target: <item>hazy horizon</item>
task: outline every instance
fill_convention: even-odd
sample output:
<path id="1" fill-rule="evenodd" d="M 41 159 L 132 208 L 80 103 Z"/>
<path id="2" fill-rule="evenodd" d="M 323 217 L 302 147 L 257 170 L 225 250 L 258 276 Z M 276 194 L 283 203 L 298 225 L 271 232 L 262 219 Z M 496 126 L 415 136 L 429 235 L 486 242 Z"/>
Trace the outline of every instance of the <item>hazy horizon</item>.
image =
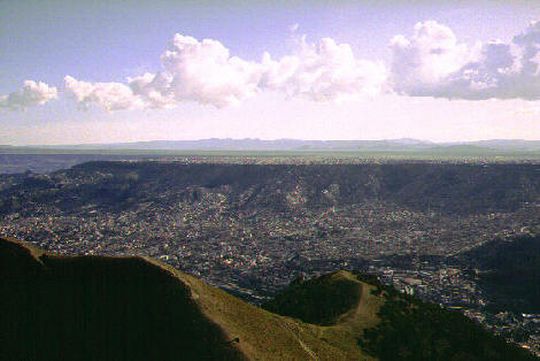
<path id="1" fill-rule="evenodd" d="M 410 4 L 400 1 L 353 1 L 334 4 L 323 2 L 235 2 L 149 1 L 99 1 L 84 4 L 65 1 L 0 2 L 0 145 L 42 145 L 116 143 L 162 140 L 194 140 L 214 138 L 304 139 L 309 140 L 374 140 L 409 138 L 440 142 L 462 142 L 493 139 L 540 140 L 540 5 L 533 1 L 498 2 L 479 0 L 474 1 L 418 2 Z"/>
<path id="2" fill-rule="evenodd" d="M 424 139 L 408 138 L 390 138 L 368 139 L 310 139 L 288 138 L 277 138 L 273 139 L 253 138 L 213 138 L 187 139 L 156 139 L 141 141 L 119 142 L 83 143 L 34 144 L 20 144 L 16 145 L 10 144 L 0 144 L 0 146 L 21 147 L 49 148 L 60 147 L 83 147 L 88 146 L 93 147 L 97 147 L 139 145 L 146 145 L 164 143 L 187 143 L 220 142 L 234 142 L 238 143 L 245 142 L 257 142 L 266 143 L 277 142 L 320 143 L 352 143 L 356 142 L 361 143 L 382 143 L 386 142 L 406 146 L 422 145 L 427 146 L 466 145 L 476 145 L 484 143 L 498 142 L 505 143 L 517 143 L 540 144 L 540 140 L 512 139 L 482 139 L 467 141 L 433 141 Z"/>

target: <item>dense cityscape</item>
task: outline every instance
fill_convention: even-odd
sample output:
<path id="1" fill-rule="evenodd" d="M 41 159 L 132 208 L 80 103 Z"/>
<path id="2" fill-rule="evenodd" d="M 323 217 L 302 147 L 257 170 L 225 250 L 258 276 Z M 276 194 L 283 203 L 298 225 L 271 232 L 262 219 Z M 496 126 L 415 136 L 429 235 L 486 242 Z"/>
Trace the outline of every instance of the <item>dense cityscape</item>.
<path id="1" fill-rule="evenodd" d="M 69 170 L 46 174 L 27 173 L 1 176 L 0 191 L 0 234 L 28 241 L 48 250 L 63 254 L 108 255 L 147 255 L 161 260 L 257 304 L 266 300 L 298 277 L 310 277 L 339 269 L 352 269 L 377 275 L 382 282 L 400 290 L 465 314 L 494 332 L 536 353 L 540 352 L 540 314 L 506 311 L 494 312 L 488 307 L 492 301 L 478 284 L 477 269 L 459 260 L 459 255 L 494 240 L 538 236 L 540 221 L 537 170 L 535 165 L 506 165 L 482 167 L 417 164 L 419 175 L 433 167 L 439 167 L 449 188 L 443 199 L 435 195 L 426 197 L 427 204 L 413 197 L 403 199 L 384 193 L 396 171 L 413 166 L 402 164 L 361 168 L 361 185 L 354 189 L 334 175 L 321 175 L 321 169 L 288 164 L 268 170 L 269 165 L 223 165 L 221 169 L 216 165 L 155 162 L 101 163 L 86 163 Z M 463 181 L 472 179 L 470 173 L 481 171 L 489 179 L 510 168 L 521 177 L 518 190 L 497 194 L 491 201 L 481 194 L 484 203 L 474 204 L 474 197 L 469 199 L 468 209 L 455 209 L 450 196 L 468 192 Z M 410 184 L 412 175 L 403 173 L 404 183 Z M 156 166 L 165 171 L 158 175 L 151 170 Z M 256 179 L 274 174 L 261 183 Z M 363 165 L 351 165 L 350 173 Z"/>
<path id="2" fill-rule="evenodd" d="M 76 1 L 0 1 L 0 313 L 0 360 L 154 361 L 207 360 L 248 361 L 540 361 L 540 0 L 486 1 L 172 1 L 168 0 Z"/>

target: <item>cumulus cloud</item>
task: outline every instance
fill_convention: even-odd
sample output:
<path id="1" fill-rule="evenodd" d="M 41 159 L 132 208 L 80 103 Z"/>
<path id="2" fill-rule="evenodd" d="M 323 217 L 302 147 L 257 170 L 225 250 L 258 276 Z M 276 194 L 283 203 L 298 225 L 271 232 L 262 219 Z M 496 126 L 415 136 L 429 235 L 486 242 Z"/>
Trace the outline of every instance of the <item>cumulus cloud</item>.
<path id="1" fill-rule="evenodd" d="M 149 88 L 143 88 L 143 94 L 156 91 L 162 94 L 165 98 L 172 99 L 176 101 L 191 100 L 204 104 L 210 104 L 220 107 L 237 103 L 257 93 L 259 80 L 262 73 L 262 68 L 260 64 L 244 60 L 238 57 L 230 55 L 230 51 L 217 40 L 207 39 L 200 41 L 192 37 L 176 34 L 169 47 L 161 56 L 161 60 L 164 70 L 160 73 L 148 84 Z"/>
<path id="2" fill-rule="evenodd" d="M 297 49 L 293 54 L 274 60 L 268 53 L 264 54 L 262 60 L 257 62 L 245 60 L 231 55 L 229 50 L 219 41 L 211 39 L 198 40 L 192 37 L 176 34 L 166 50 L 161 56 L 162 69 L 155 73 L 146 73 L 140 76 L 128 78 L 126 83 L 91 83 L 77 80 L 69 76 L 65 78 L 65 88 L 82 104 L 94 103 L 108 110 L 130 109 L 142 107 L 149 108 L 171 108 L 184 101 L 191 101 L 221 107 L 236 104 L 264 90 L 270 90 L 284 92 L 290 96 L 300 96 L 319 101 L 337 100 L 379 93 L 385 81 L 386 75 L 384 65 L 357 59 L 348 44 L 338 44 L 330 38 L 323 39 L 317 44 L 308 44 L 303 37 Z"/>
<path id="3" fill-rule="evenodd" d="M 237 104 L 263 91 L 281 92 L 289 97 L 299 97 L 315 101 L 339 101 L 375 95 L 390 91 L 409 96 L 425 96 L 467 99 L 507 98 L 540 99 L 540 22 L 531 23 L 527 29 L 507 43 L 499 41 L 471 44 L 460 42 L 450 28 L 435 21 L 426 21 L 416 24 L 410 36 L 398 35 L 390 40 L 391 61 L 388 67 L 382 63 L 360 59 L 349 44 L 339 43 L 331 38 L 324 38 L 315 43 L 307 42 L 305 36 L 299 36 L 297 24 L 291 27 L 291 36 L 296 40 L 294 49 L 287 55 L 277 58 L 265 52 L 259 61 L 251 61 L 232 55 L 229 49 L 219 41 L 211 39 L 198 40 L 190 36 L 176 34 L 160 57 L 161 67 L 158 71 L 129 78 L 124 82 L 91 82 L 65 76 L 64 89 L 83 107 L 94 104 L 108 111 L 127 109 L 172 108 L 183 102 L 188 101 L 220 107 Z M 0 98 L 0 108 L 18 109 L 46 102 L 57 97 L 57 89 L 42 83 L 27 81 L 21 90 Z"/>
<path id="4" fill-rule="evenodd" d="M 432 21 L 416 24 L 413 36 L 409 38 L 400 35 L 393 38 L 390 46 L 392 51 L 391 78 L 393 89 L 399 93 L 415 96 L 428 96 L 476 100 L 494 98 L 520 98 L 532 100 L 540 99 L 540 22 L 533 23 L 521 34 L 514 37 L 511 42 L 491 41 L 484 44 L 477 44 L 470 46 L 458 42 L 453 32 L 447 27 Z"/>
<path id="5" fill-rule="evenodd" d="M 128 78 L 128 84 L 132 91 L 144 101 L 145 106 L 151 108 L 171 108 L 175 106 L 177 102 L 174 95 L 170 89 L 173 77 L 169 74 L 165 72 L 161 72 L 157 74 L 146 73 L 141 76 L 133 77 L 135 78 Z"/>
<path id="6" fill-rule="evenodd" d="M 58 95 L 56 87 L 52 87 L 45 83 L 29 80 L 24 81 L 23 86 L 20 90 L 13 92 L 8 95 L 0 96 L 0 108 L 15 110 L 22 110 L 35 105 L 42 105 L 51 100 L 56 99 Z"/>
<path id="7" fill-rule="evenodd" d="M 449 76 L 463 67 L 468 62 L 469 50 L 465 44 L 458 43 L 456 37 L 451 29 L 434 21 L 427 21 L 415 24 L 413 35 L 409 38 L 402 35 L 395 36 L 389 44 L 392 52 L 391 75 L 390 80 L 395 91 L 411 95 L 431 95 Z"/>
<path id="8" fill-rule="evenodd" d="M 265 69 L 261 81 L 261 88 L 284 91 L 289 96 L 301 96 L 316 101 L 338 101 L 379 94 L 383 89 L 387 76 L 385 68 L 382 64 L 356 58 L 349 44 L 337 44 L 332 38 L 323 38 L 316 44 L 307 43 L 304 36 L 301 40 L 299 50 L 296 54 L 283 57 L 274 61 L 268 53 L 264 55 L 262 64 Z"/>
<path id="9" fill-rule="evenodd" d="M 68 75 L 64 79 L 64 84 L 66 91 L 74 97 L 78 103 L 84 106 L 94 103 L 109 111 L 139 108 L 143 106 L 143 101 L 139 96 L 135 95 L 130 87 L 124 84 L 115 82 L 100 82 L 92 83 L 78 80 Z"/>
<path id="10" fill-rule="evenodd" d="M 220 107 L 238 103 L 260 91 L 258 84 L 263 72 L 261 64 L 244 60 L 238 57 L 231 56 L 229 50 L 218 41 L 210 39 L 198 40 L 192 37 L 176 34 L 167 49 L 161 56 L 162 70 L 156 73 L 146 73 L 140 76 L 128 78 L 126 83 L 91 83 L 77 80 L 71 77 L 66 77 L 65 86 L 75 97 L 78 101 L 84 104 L 94 103 L 108 110 L 114 110 L 140 108 L 171 108 L 184 101 L 193 101 L 203 104 L 209 104 Z"/>

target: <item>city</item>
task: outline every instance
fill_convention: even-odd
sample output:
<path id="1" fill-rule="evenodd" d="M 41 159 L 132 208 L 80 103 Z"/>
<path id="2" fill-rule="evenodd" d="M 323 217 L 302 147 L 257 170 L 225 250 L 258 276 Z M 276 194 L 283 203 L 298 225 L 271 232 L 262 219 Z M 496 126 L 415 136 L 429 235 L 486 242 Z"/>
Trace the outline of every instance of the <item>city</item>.
<path id="1" fill-rule="evenodd" d="M 89 162 L 68 170 L 45 174 L 31 173 L 1 176 L 0 203 L 3 216 L 0 222 L 0 234 L 28 241 L 48 250 L 67 255 L 140 255 L 151 256 L 205 280 L 253 303 L 261 304 L 298 277 L 311 277 L 341 269 L 355 270 L 378 276 L 380 281 L 406 293 L 463 313 L 494 332 L 539 354 L 540 314 L 508 311 L 494 312 L 487 307 L 492 302 L 478 283 L 478 269 L 460 259 L 460 255 L 497 239 L 515 239 L 521 237 L 538 237 L 540 221 L 537 169 L 535 165 L 502 164 L 488 167 L 467 165 L 389 163 L 377 166 L 362 164 L 330 167 L 336 172 L 351 172 L 353 183 L 361 181 L 354 190 L 338 176 L 321 173 L 320 165 L 258 165 L 167 162 Z M 510 168 L 520 175 L 520 188 L 509 188 L 491 199 L 482 195 L 483 203 L 476 205 L 471 197 L 468 206 L 454 209 L 448 197 L 469 192 L 469 175 L 483 172 L 477 182 L 495 177 Z M 434 167 L 447 175 L 436 181 L 447 182 L 448 173 L 454 177 L 442 198 L 439 192 L 419 201 L 402 193 L 426 173 L 431 174 Z M 402 171 L 400 180 L 394 179 L 397 170 L 417 167 L 408 174 Z M 388 186 L 395 187 L 396 194 L 385 193 Z M 514 177 L 499 182 L 514 182 Z M 403 190 L 394 182 L 403 183 Z M 504 184 L 495 182 L 494 188 Z"/>

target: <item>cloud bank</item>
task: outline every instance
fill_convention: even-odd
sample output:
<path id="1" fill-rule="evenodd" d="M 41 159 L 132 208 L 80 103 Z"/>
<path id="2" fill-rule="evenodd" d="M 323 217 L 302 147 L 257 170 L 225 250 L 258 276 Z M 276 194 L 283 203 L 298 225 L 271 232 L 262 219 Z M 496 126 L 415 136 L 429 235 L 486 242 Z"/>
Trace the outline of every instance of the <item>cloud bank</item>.
<path id="1" fill-rule="evenodd" d="M 265 90 L 283 92 L 291 97 L 300 96 L 316 101 L 330 101 L 378 94 L 384 86 L 386 79 L 386 70 L 383 65 L 356 58 L 349 44 L 337 44 L 332 38 L 324 38 L 316 44 L 306 43 L 305 37 L 301 39 L 295 52 L 279 59 L 273 59 L 269 53 L 265 53 L 259 62 L 248 61 L 231 55 L 229 50 L 219 41 L 211 39 L 200 40 L 176 33 L 167 50 L 161 56 L 162 70 L 156 73 L 148 73 L 128 79 L 126 83 L 91 83 L 77 80 L 70 76 L 65 76 L 65 87 L 79 103 L 86 105 L 92 102 L 107 110 L 142 108 L 164 108 L 173 107 L 184 101 L 191 101 L 221 107 L 236 104 Z"/>
<path id="2" fill-rule="evenodd" d="M 392 54 L 390 82 L 392 88 L 398 93 L 411 96 L 425 96 L 477 100 L 496 98 L 500 99 L 519 98 L 530 100 L 540 99 L 540 22 L 531 23 L 524 32 L 514 37 L 511 42 L 491 41 L 485 44 L 476 44 L 469 46 L 463 43 L 459 43 L 451 29 L 434 21 L 428 21 L 416 24 L 413 35 L 408 38 L 402 35 L 395 36 L 390 43 Z"/>
<path id="3" fill-rule="evenodd" d="M 392 38 L 389 45 L 391 60 L 387 67 L 381 62 L 368 61 L 357 57 L 349 44 L 336 42 L 333 38 L 324 38 L 315 43 L 307 42 L 305 36 L 297 37 L 296 46 L 291 53 L 280 58 L 274 58 L 266 52 L 259 61 L 251 61 L 232 55 L 229 49 L 218 40 L 210 39 L 200 40 L 176 33 L 161 57 L 161 67 L 158 71 L 129 78 L 124 82 L 92 82 L 80 80 L 68 75 L 64 79 L 64 90 L 83 108 L 94 105 L 109 111 L 128 109 L 171 108 L 187 101 L 214 106 L 219 108 L 239 103 L 264 91 L 278 92 L 290 97 L 299 97 L 319 102 L 340 101 L 392 92 L 406 96 L 450 98 L 471 100 L 520 98 L 530 100 L 540 99 L 540 21 L 532 23 L 508 43 L 499 41 L 471 44 L 460 42 L 450 28 L 435 21 L 424 21 L 416 24 L 411 35 L 398 35 Z M 57 97 L 57 89 L 41 82 L 26 81 L 22 89 L 0 98 L 0 108 L 15 110 L 46 103 Z M 298 26 L 290 29 L 295 37 Z"/>
<path id="4" fill-rule="evenodd" d="M 8 95 L 0 96 L 0 109 L 19 110 L 23 110 L 29 107 L 37 105 L 42 105 L 53 99 L 56 99 L 58 95 L 57 88 L 49 86 L 48 84 L 42 82 L 38 82 L 30 80 L 26 80 L 20 90 L 13 92 Z"/>

